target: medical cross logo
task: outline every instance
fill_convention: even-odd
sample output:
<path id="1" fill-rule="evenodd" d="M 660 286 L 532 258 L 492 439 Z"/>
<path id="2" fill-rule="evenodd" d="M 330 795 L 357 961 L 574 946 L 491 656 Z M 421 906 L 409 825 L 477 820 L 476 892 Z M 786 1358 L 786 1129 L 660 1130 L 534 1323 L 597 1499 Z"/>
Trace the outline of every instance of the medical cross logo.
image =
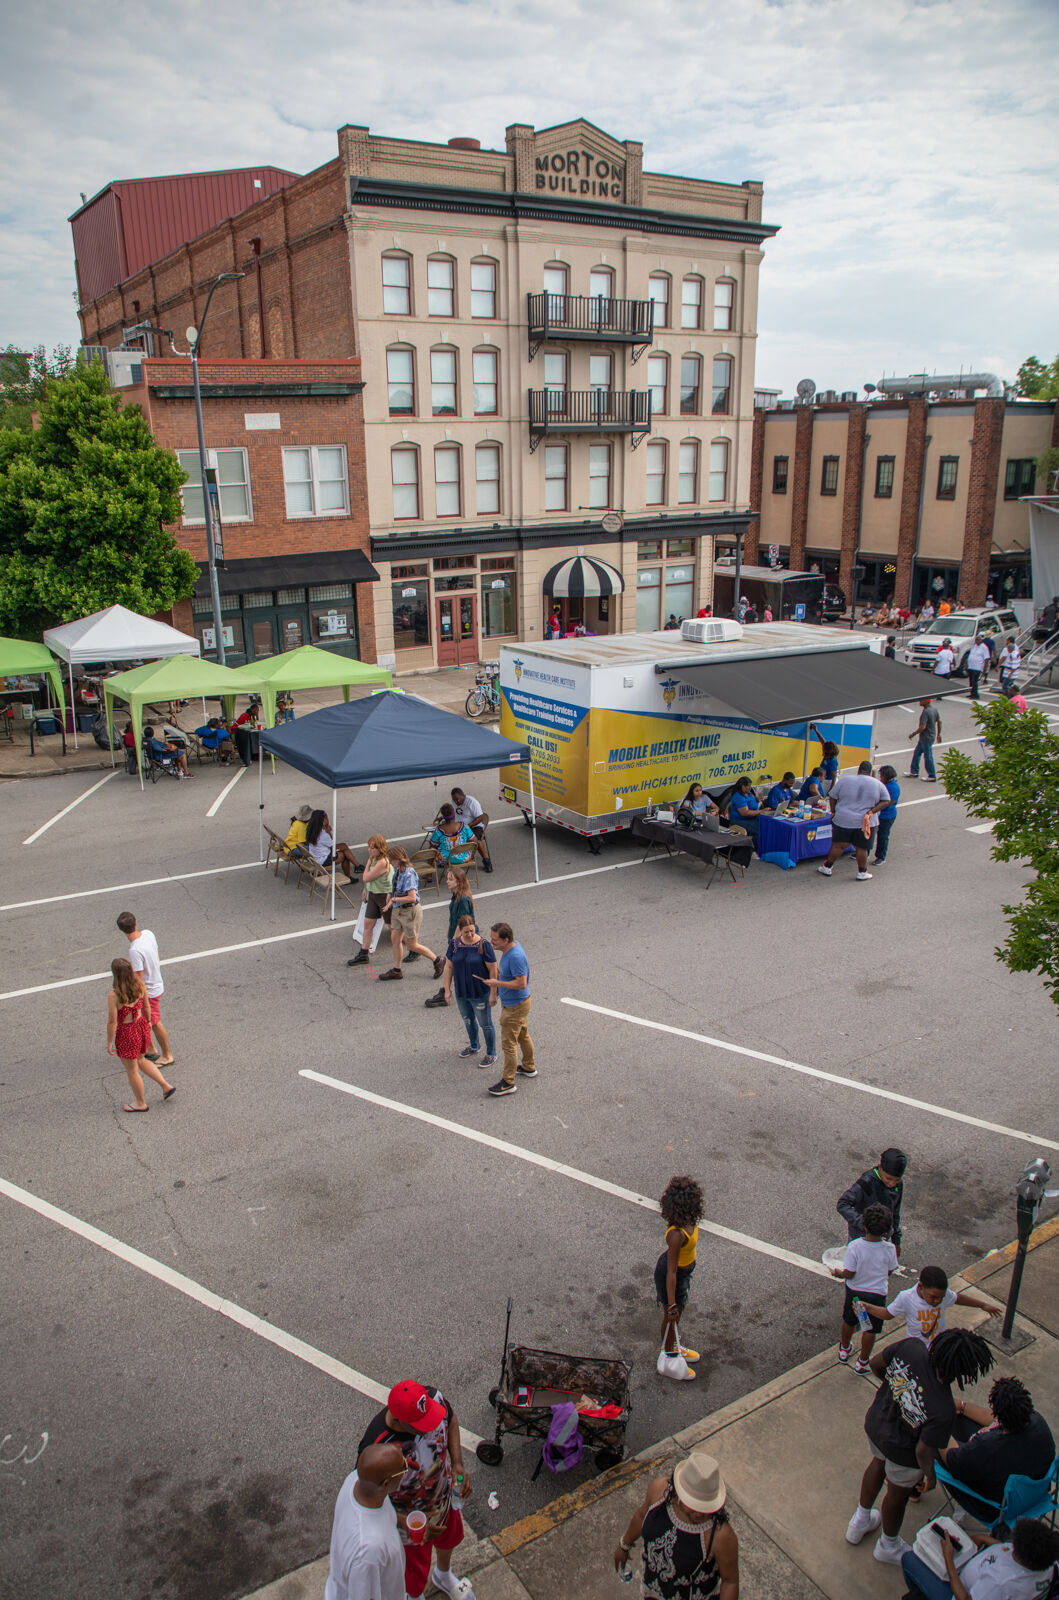
<path id="1" fill-rule="evenodd" d="M 520 681 L 523 669 L 523 662 L 516 658 L 513 663 L 516 679 L 516 681 Z"/>
<path id="2" fill-rule="evenodd" d="M 663 694 L 663 698 L 667 706 L 672 704 L 676 696 L 678 685 L 678 680 L 663 680 L 662 684 Z"/>

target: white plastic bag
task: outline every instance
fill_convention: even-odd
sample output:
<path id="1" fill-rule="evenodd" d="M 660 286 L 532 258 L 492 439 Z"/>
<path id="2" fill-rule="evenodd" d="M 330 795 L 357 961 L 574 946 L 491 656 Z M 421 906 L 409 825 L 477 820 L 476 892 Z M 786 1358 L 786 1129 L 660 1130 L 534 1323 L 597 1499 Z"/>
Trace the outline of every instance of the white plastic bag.
<path id="1" fill-rule="evenodd" d="M 363 938 L 366 920 L 366 904 L 362 901 L 354 930 L 354 940 L 363 949 Z M 377 918 L 374 925 L 372 940 L 369 953 L 374 953 L 380 939 L 384 926 L 382 918 Z"/>
<path id="2" fill-rule="evenodd" d="M 679 1350 L 674 1354 L 667 1353 L 664 1344 L 660 1350 L 656 1365 L 656 1370 L 660 1375 L 679 1380 L 687 1379 L 690 1375 L 690 1371 L 687 1361 L 684 1356 Z"/>
<path id="3" fill-rule="evenodd" d="M 947 1579 L 947 1572 L 940 1537 L 932 1531 L 934 1525 L 944 1529 L 959 1546 L 954 1553 L 955 1565 L 958 1571 L 976 1554 L 976 1546 L 964 1529 L 950 1517 L 944 1516 L 934 1518 L 920 1529 L 913 1544 L 913 1551 L 937 1578 Z"/>

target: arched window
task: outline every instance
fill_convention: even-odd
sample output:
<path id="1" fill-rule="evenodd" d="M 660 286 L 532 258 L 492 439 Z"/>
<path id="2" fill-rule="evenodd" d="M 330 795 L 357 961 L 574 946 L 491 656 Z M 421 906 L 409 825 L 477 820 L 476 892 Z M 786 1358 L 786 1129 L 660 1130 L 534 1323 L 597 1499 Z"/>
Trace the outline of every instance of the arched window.
<path id="1" fill-rule="evenodd" d="M 457 414 L 457 352 L 451 348 L 433 348 L 430 353 L 431 385 L 431 414 L 435 416 L 451 416 Z"/>
<path id="2" fill-rule="evenodd" d="M 470 308 L 472 318 L 495 319 L 497 315 L 497 292 L 498 270 L 497 262 L 487 257 L 472 261 L 470 268 Z"/>
<path id="3" fill-rule="evenodd" d="M 691 354 L 681 357 L 681 375 L 680 412 L 684 415 L 698 415 L 700 410 L 701 379 L 702 365 L 701 357 L 695 354 Z"/>
<path id="4" fill-rule="evenodd" d="M 700 329 L 702 322 L 703 280 L 697 276 L 689 276 L 682 281 L 681 327 L 687 329 Z"/>
<path id="5" fill-rule="evenodd" d="M 646 476 L 645 505 L 650 506 L 664 505 L 666 500 L 666 481 L 667 447 L 666 442 L 656 440 L 648 443 L 646 453 Z"/>
<path id="6" fill-rule="evenodd" d="M 716 440 L 710 444 L 709 502 L 725 501 L 728 497 L 728 481 L 729 445 L 727 440 Z"/>
<path id="7" fill-rule="evenodd" d="M 383 309 L 387 314 L 411 315 L 411 258 L 405 253 L 388 253 L 382 256 Z"/>
<path id="8" fill-rule="evenodd" d="M 393 490 L 393 513 L 395 521 L 418 519 L 420 515 L 419 496 L 419 453 L 415 446 L 403 445 L 391 449 L 391 470 Z"/>
<path id="9" fill-rule="evenodd" d="M 679 443 L 678 490 L 677 498 L 678 504 L 695 504 L 698 498 L 699 444 L 697 440 L 686 440 Z"/>
<path id="10" fill-rule="evenodd" d="M 498 400 L 499 356 L 497 350 L 490 348 L 476 349 L 472 354 L 473 404 L 474 415 L 496 415 L 498 411 Z"/>
<path id="11" fill-rule="evenodd" d="M 431 256 L 427 260 L 428 316 L 438 316 L 451 317 L 455 315 L 455 261 L 449 256 Z"/>
<path id="12" fill-rule="evenodd" d="M 734 326 L 735 292 L 736 285 L 733 279 L 718 279 L 714 285 L 714 303 L 713 326 L 715 331 L 730 331 Z"/>
<path id="13" fill-rule="evenodd" d="M 492 443 L 476 445 L 475 457 L 476 509 L 478 515 L 495 514 L 500 513 L 500 445 Z"/>
<path id="14" fill-rule="evenodd" d="M 648 296 L 652 303 L 654 328 L 669 326 L 669 307 L 671 280 L 667 273 L 655 273 L 650 276 L 648 282 Z"/>
<path id="15" fill-rule="evenodd" d="M 725 415 L 731 412 L 732 359 L 726 356 L 714 357 L 712 368 L 712 415 Z"/>
<path id="16" fill-rule="evenodd" d="M 651 401 L 651 411 L 652 417 L 665 415 L 668 408 L 668 392 L 669 358 L 664 354 L 648 356 L 647 367 L 647 380 Z"/>
<path id="17" fill-rule="evenodd" d="M 438 518 L 459 517 L 461 508 L 460 449 L 454 445 L 438 446 L 434 452 L 436 514 Z"/>
<path id="18" fill-rule="evenodd" d="M 390 416 L 415 415 L 414 349 L 406 346 L 388 348 L 386 356 L 388 394 L 388 408 Z"/>

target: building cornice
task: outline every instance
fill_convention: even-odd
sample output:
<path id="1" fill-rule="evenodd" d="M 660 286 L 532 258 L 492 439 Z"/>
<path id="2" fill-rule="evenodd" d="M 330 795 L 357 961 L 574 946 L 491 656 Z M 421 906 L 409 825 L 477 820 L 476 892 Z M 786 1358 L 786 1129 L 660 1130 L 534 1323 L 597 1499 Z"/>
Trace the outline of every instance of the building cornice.
<path id="1" fill-rule="evenodd" d="M 610 534 L 601 529 L 598 521 L 558 525 L 551 523 L 527 525 L 515 528 L 499 526 L 459 528 L 438 527 L 371 537 L 372 560 L 404 561 L 473 550 L 486 553 L 635 543 L 646 538 L 737 536 L 758 521 L 758 512 L 693 513 L 628 519 L 620 533 Z"/>
<path id="2" fill-rule="evenodd" d="M 363 382 L 331 382 L 281 383 L 265 381 L 261 383 L 201 384 L 202 398 L 287 398 L 346 397 L 360 393 L 365 386 Z M 151 393 L 162 399 L 175 400 L 190 400 L 194 398 L 194 389 L 192 384 L 162 384 L 150 383 L 149 388 Z"/>

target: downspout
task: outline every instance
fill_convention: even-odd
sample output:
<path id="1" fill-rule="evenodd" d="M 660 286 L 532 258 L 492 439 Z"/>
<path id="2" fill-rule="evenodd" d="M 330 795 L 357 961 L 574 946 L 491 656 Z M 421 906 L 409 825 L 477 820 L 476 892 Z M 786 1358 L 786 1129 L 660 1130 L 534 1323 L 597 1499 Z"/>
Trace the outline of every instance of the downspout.
<path id="1" fill-rule="evenodd" d="M 262 360 L 266 358 L 266 339 L 262 274 L 260 255 L 263 242 L 259 236 L 250 240 L 250 244 L 255 260 L 255 265 L 259 321 L 260 356 Z"/>

